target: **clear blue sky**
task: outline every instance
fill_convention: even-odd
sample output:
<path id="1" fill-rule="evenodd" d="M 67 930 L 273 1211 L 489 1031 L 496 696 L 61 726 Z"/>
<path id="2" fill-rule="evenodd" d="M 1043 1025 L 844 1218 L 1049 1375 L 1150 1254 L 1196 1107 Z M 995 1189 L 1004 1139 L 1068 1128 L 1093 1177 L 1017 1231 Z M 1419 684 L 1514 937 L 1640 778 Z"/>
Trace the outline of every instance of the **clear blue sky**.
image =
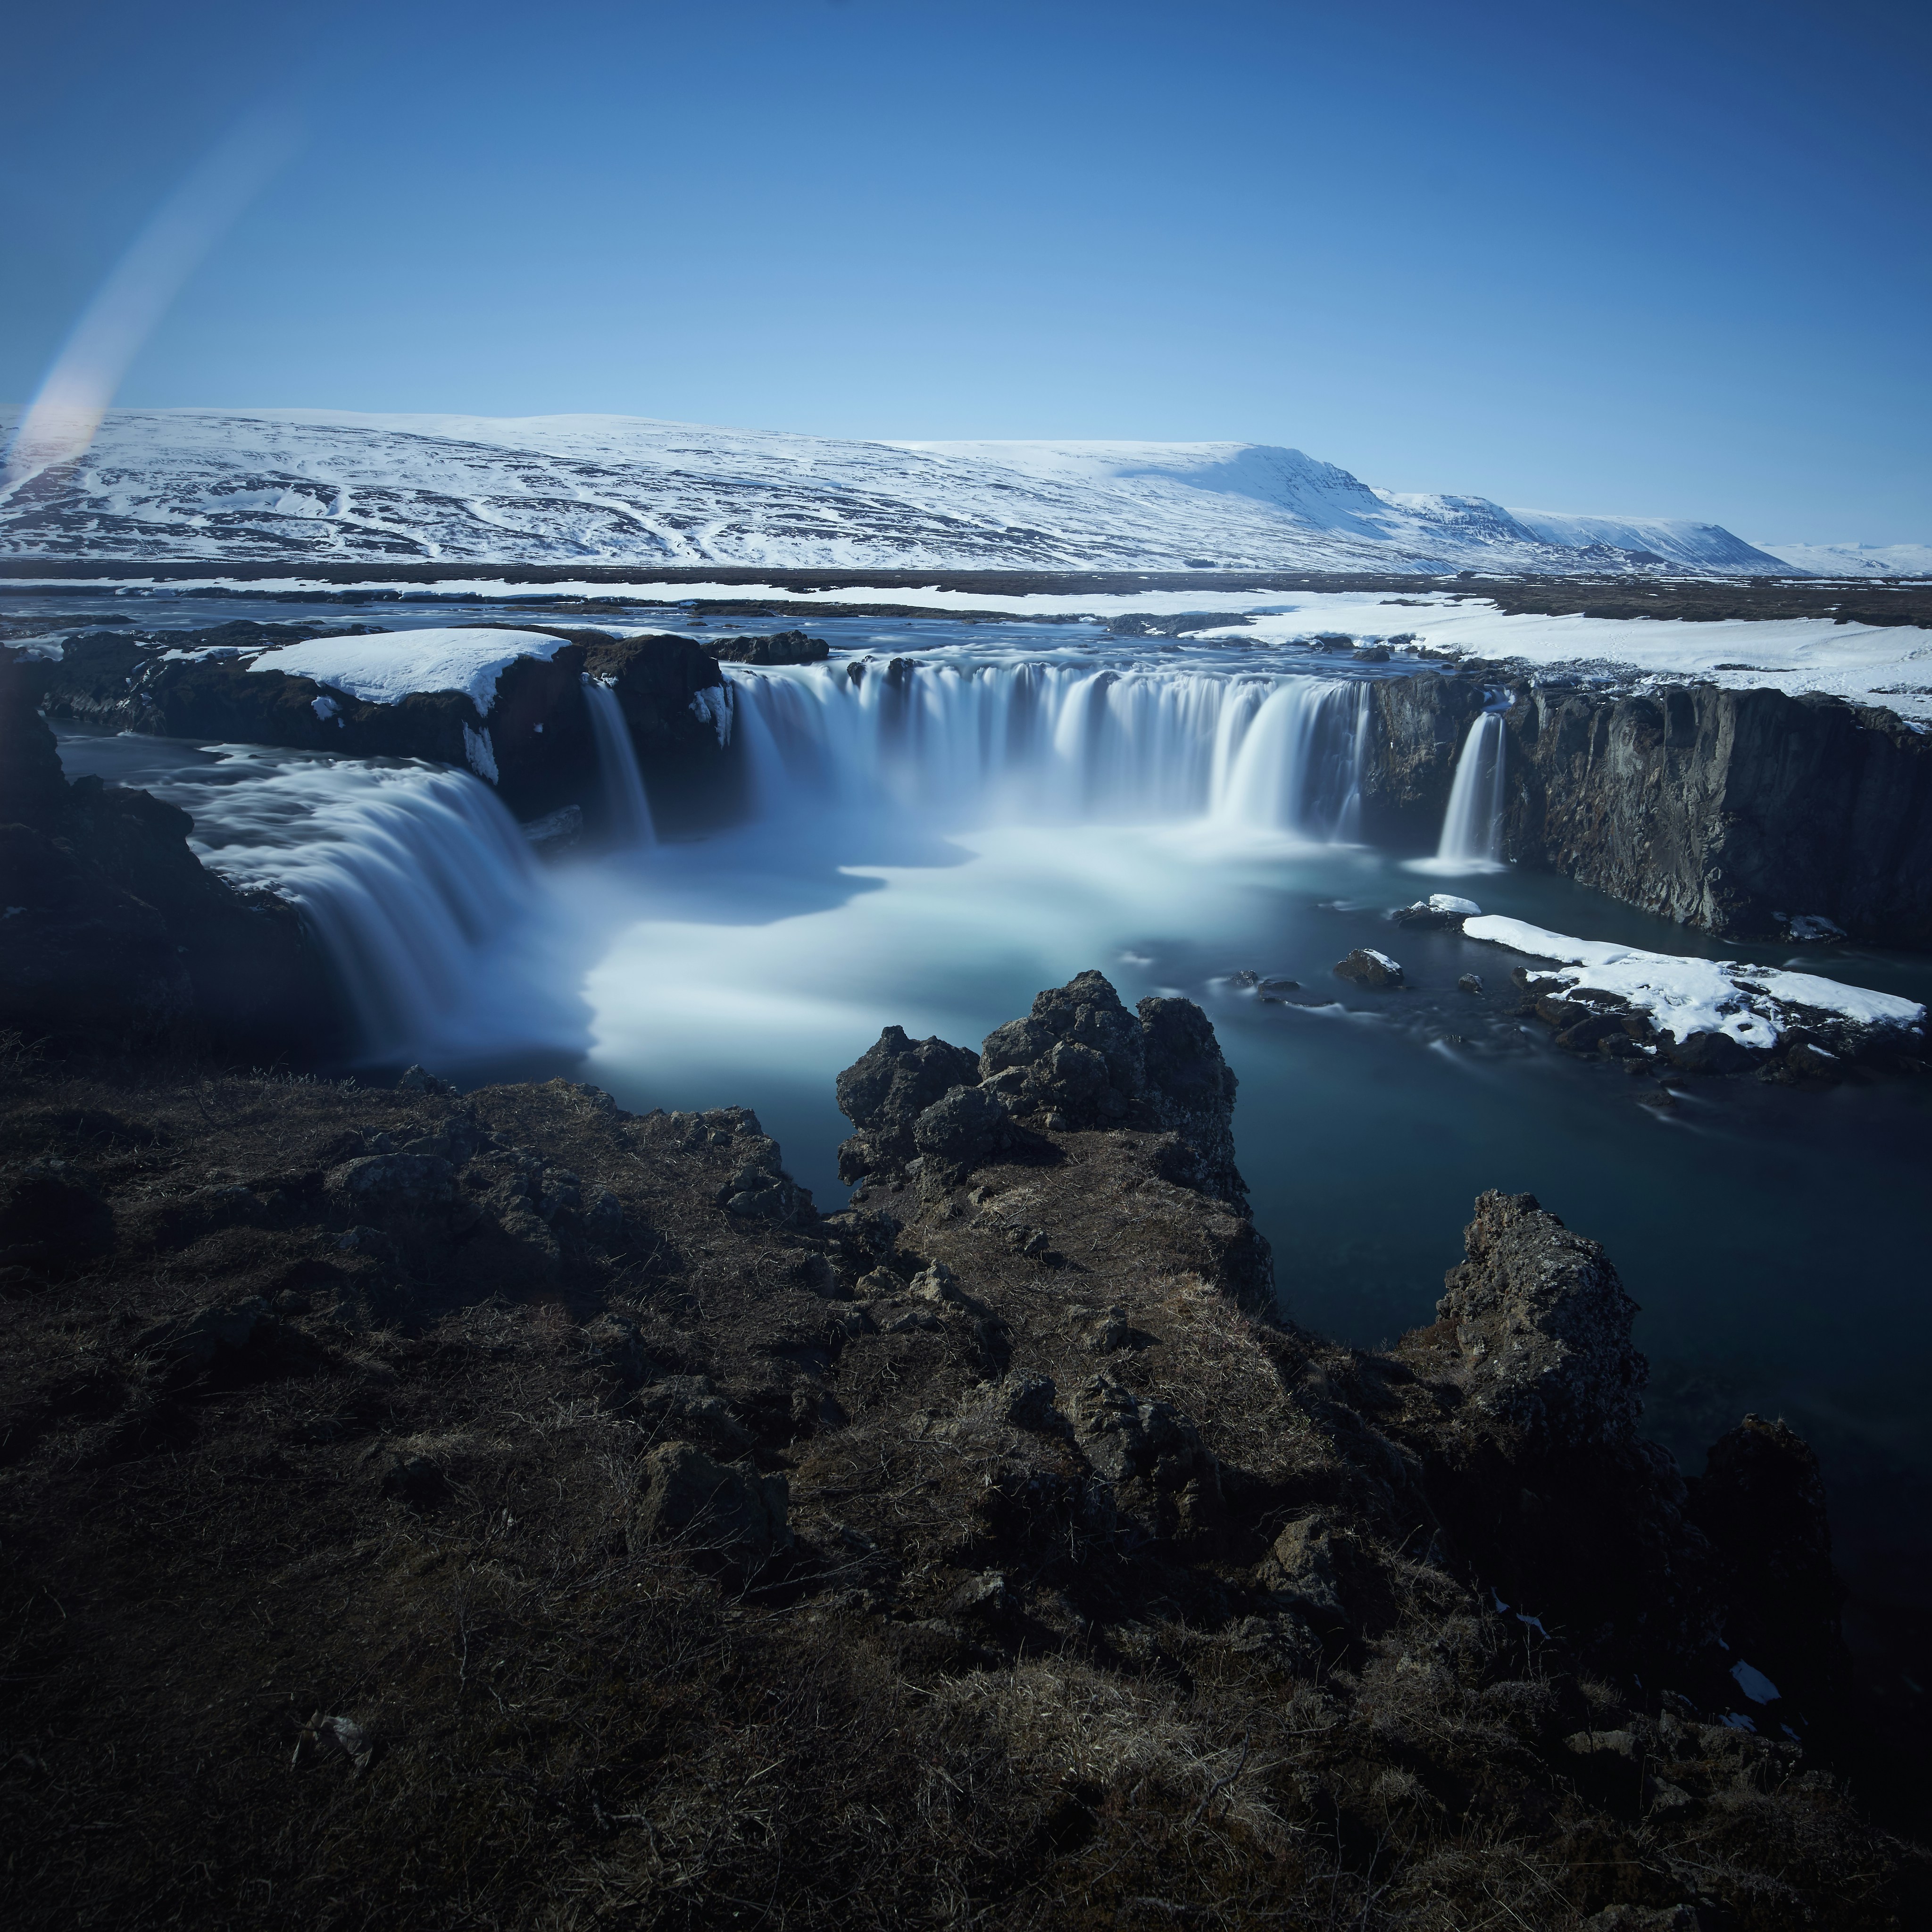
<path id="1" fill-rule="evenodd" d="M 1531 508 L 1706 516 L 1760 538 L 1932 541 L 1932 9 L 1868 4 L 950 4 L 950 0 L 713 0 L 710 5 L 148 4 L 69 0 L 14 15 L 10 30 L 0 398 L 26 400 L 79 311 L 172 187 L 254 106 L 298 112 L 306 142 L 190 282 L 130 372 L 120 401 L 530 413 L 592 410 L 856 436 L 1229 437 L 1295 445 L 1388 487 L 1471 490 Z"/>

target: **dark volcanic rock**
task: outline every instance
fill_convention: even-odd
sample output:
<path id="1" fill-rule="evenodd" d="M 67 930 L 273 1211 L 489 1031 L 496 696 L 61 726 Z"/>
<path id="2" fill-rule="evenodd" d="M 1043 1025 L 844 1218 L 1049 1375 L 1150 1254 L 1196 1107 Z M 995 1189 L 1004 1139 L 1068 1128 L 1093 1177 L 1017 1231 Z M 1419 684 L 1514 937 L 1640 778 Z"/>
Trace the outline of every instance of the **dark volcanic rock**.
<path id="1" fill-rule="evenodd" d="M 1472 722 L 1484 708 L 1484 686 L 1476 679 L 1427 671 L 1417 675 L 1378 680 L 1372 686 L 1371 756 L 1363 777 L 1364 830 L 1372 839 L 1426 849 L 1432 847 L 1446 810 L 1456 759 Z"/>
<path id="2" fill-rule="evenodd" d="M 1367 988 L 1381 990 L 1399 988 L 1404 984 L 1403 970 L 1400 963 L 1374 950 L 1357 948 L 1337 962 L 1332 970 L 1336 976 Z"/>
<path id="3" fill-rule="evenodd" d="M 337 997 L 293 905 L 269 893 L 239 891 L 203 868 L 187 844 L 190 815 L 142 792 L 85 778 L 69 784 L 37 704 L 47 673 L 44 662 L 16 658 L 0 646 L 0 1028 L 38 1035 L 153 1041 L 194 1032 L 267 1060 L 332 1052 L 342 1042 L 344 1021 Z"/>
<path id="4" fill-rule="evenodd" d="M 1705 1473 L 1689 1483 L 1688 1514 L 1732 1567 L 1734 1597 L 1739 1607 L 1728 1634 L 1734 1648 L 1745 1659 L 1778 1659 L 1778 1687 L 1793 1708 L 1822 1709 L 1841 1688 L 1847 1661 L 1839 1632 L 1839 1587 L 1832 1570 L 1831 1539 L 1824 1490 L 1815 1453 L 1786 1423 L 1751 1414 L 1711 1448 Z"/>
<path id="5" fill-rule="evenodd" d="M 1912 946 L 1932 946 L 1932 740 L 1889 712 L 1828 698 L 1688 684 L 1635 695 L 1542 687 L 1512 677 L 1514 700 L 1505 713 L 1506 857 L 1556 871 L 1650 911 L 1719 933 L 1772 937 L 1798 916 L 1822 916 L 1862 940 Z M 1378 682 L 1364 794 L 1366 830 L 1377 840 L 1425 845 L 1439 832 L 1456 759 L 1486 694 L 1479 677 L 1429 674 Z"/>
<path id="6" fill-rule="evenodd" d="M 1437 1316 L 1452 1330 L 1464 1365 L 1460 1379 L 1475 1408 L 1528 1437 L 1564 1447 L 1626 1440 L 1634 1430 L 1648 1370 L 1629 1338 L 1636 1309 L 1599 1244 L 1573 1234 L 1528 1195 L 1508 1196 L 1492 1192 L 1480 1196 L 1466 1235 L 1467 1258 L 1448 1274 Z"/>
<path id="7" fill-rule="evenodd" d="M 585 641 L 585 670 L 615 693 L 633 740 L 652 812 L 661 826 L 705 823 L 731 809 L 736 802 L 728 758 L 733 715 L 731 690 L 724 680 L 716 657 L 704 646 L 680 635 L 660 634 Z"/>
<path id="8" fill-rule="evenodd" d="M 1190 1001 L 1150 995 L 1130 1014 L 1103 974 L 1089 970 L 1063 987 L 1040 992 L 1029 1016 L 994 1030 L 983 1042 L 979 1069 L 984 1090 L 1014 1114 L 1042 1119 L 1048 1127 L 1149 1126 L 1173 1132 L 1191 1182 L 1237 1202 L 1246 1197 L 1234 1165 L 1231 1124 L 1236 1084 L 1204 1012 Z"/>
<path id="9" fill-rule="evenodd" d="M 799 664 L 823 662 L 829 657 L 830 646 L 826 641 L 796 629 L 765 636 L 740 636 L 709 642 L 710 650 L 718 659 L 760 665 Z"/>
<path id="10" fill-rule="evenodd" d="M 763 1559 L 790 1547 L 794 1538 L 788 1522 L 788 1486 L 783 1474 L 760 1476 L 718 1462 L 692 1443 L 674 1441 L 652 1449 L 643 1461 L 647 1492 L 636 1520 L 637 1533 L 646 1541 L 674 1535 L 697 1550 L 718 1552 L 736 1558 Z"/>
<path id="11" fill-rule="evenodd" d="M 1769 935 L 1782 932 L 1786 914 L 1823 914 L 1859 938 L 1907 946 L 1932 946 L 1932 742 L 1889 713 L 1826 698 L 1694 686 L 1618 699 L 1534 692 L 1506 713 L 1512 797 L 1504 837 L 1507 856 L 1546 866 L 1645 909 L 1716 932 Z"/>
<path id="12" fill-rule="evenodd" d="M 838 1155 L 841 1178 L 850 1181 L 887 1167 L 903 1166 L 918 1153 L 914 1130 L 920 1117 L 956 1088 L 977 1085 L 980 1063 L 970 1052 L 934 1037 L 914 1042 L 898 1026 L 887 1026 L 873 1048 L 837 1077 L 836 1091 L 838 1107 L 860 1131 L 842 1145 Z"/>
<path id="13" fill-rule="evenodd" d="M 1038 1138 L 1020 1128 L 998 1100 L 980 1086 L 957 1086 L 921 1113 L 914 1123 L 913 1139 L 920 1156 L 964 1172 L 1024 1143 L 1036 1143 Z"/>
<path id="14" fill-rule="evenodd" d="M 417 692 L 391 704 L 368 704 L 308 678 L 248 668 L 257 651 L 321 634 L 323 626 L 262 625 L 244 620 L 144 643 L 104 631 L 70 638 L 42 673 L 49 713 L 158 735 L 286 746 L 355 756 L 413 756 L 473 772 L 493 784 L 519 818 L 532 818 L 592 804 L 598 780 L 596 749 L 582 689 L 587 674 L 614 691 L 634 742 L 653 808 L 676 822 L 691 808 L 716 815 L 730 723 L 730 697 L 714 656 L 700 644 L 676 635 L 616 638 L 604 631 L 521 625 L 565 642 L 550 658 L 520 658 L 501 673 L 494 704 L 483 714 L 462 692 Z M 368 634 L 367 626 L 329 626 L 330 634 Z M 758 662 L 808 662 L 779 656 Z"/>
<path id="15" fill-rule="evenodd" d="M 1786 1430 L 1748 1421 L 1692 1490 L 1635 1430 L 1628 1304 L 1599 1252 L 1524 1201 L 1485 1198 L 1438 1322 L 1380 1354 L 1330 1344 L 1280 1319 L 1262 1243 L 1232 1200 L 1174 1178 L 1179 1133 L 1153 1124 L 1161 1107 L 1218 1116 L 1212 1036 L 1186 1012 L 1126 1016 L 1091 976 L 1044 997 L 1010 1072 L 1060 1082 L 1140 1075 L 1121 1126 L 1034 1127 L 1058 1158 L 992 1157 L 970 1175 L 869 1179 L 856 1208 L 820 1219 L 728 1210 L 783 1177 L 776 1148 L 742 1109 L 634 1118 L 568 1082 L 448 1092 L 33 1063 L 0 1088 L 0 1174 L 84 1140 L 107 1220 L 85 1266 L 0 1292 L 0 1531 L 16 1659 L 9 1689 L 10 1895 L 23 1923 L 121 1922 L 146 1898 L 190 1922 L 234 1918 L 236 1895 L 308 1905 L 314 1885 L 362 1924 L 538 1923 L 561 1898 L 674 1898 L 679 1923 L 706 1926 L 773 1898 L 800 1928 L 929 1919 L 935 1886 L 988 1925 L 1190 1922 L 1372 1924 L 1645 1922 L 1693 1886 L 1711 1924 L 1810 1923 L 1867 1932 L 1921 1922 L 1920 1855 L 1864 1819 L 1828 1751 L 1838 1680 L 1818 1672 L 1825 1538 L 1808 1454 Z M 584 1202 L 615 1199 L 622 1249 L 584 1240 Z"/>

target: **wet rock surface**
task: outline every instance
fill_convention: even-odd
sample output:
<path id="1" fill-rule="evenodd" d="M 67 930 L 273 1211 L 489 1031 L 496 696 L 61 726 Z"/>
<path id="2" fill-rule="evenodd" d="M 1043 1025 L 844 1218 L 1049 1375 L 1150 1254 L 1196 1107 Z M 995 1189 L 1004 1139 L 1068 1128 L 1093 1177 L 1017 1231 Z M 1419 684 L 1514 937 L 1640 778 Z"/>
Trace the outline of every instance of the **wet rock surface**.
<path id="1" fill-rule="evenodd" d="M 251 1923 L 312 1924 L 324 1894 L 369 1924 L 549 1923 L 560 1898 L 604 1897 L 642 1923 L 721 1924 L 756 1898 L 796 1925 L 921 1922 L 938 1881 L 985 1924 L 1022 1925 L 1202 1922 L 1526 1924 L 1901 1925 L 1924 1908 L 1924 1853 L 1874 1826 L 1840 1777 L 1857 1760 L 1841 1695 L 1826 1531 L 1808 1450 L 1780 1425 L 1748 1418 L 1690 1484 L 1641 1434 L 1631 1305 L 1603 1251 L 1525 1197 L 1484 1196 L 1434 1324 L 1382 1354 L 1337 1347 L 1282 1320 L 1262 1244 L 1216 1153 L 1234 1097 L 1205 1020 L 1183 1001 L 1126 1008 L 1084 974 L 970 1054 L 891 1030 L 841 1087 L 855 1126 L 892 1148 L 843 1210 L 819 1214 L 747 1110 L 634 1116 L 567 1082 L 454 1093 L 420 1071 L 392 1089 L 74 1063 L 27 1066 L 0 1099 L 0 1200 L 28 1202 L 0 1282 L 0 1592 L 14 1636 L 4 1794 L 16 1849 L 4 1882 L 21 1922 L 216 1921 L 242 1896 Z M 57 1182 L 96 1202 L 86 1240 L 49 1252 L 33 1190 Z M 1025 1138 L 952 1153 L 996 1114 Z"/>

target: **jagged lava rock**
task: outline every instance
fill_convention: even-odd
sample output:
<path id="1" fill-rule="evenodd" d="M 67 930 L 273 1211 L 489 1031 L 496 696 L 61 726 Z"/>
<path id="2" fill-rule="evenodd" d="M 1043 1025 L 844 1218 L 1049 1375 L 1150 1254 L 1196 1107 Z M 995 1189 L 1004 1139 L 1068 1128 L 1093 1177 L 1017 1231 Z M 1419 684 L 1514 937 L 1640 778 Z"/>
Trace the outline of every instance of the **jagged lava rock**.
<path id="1" fill-rule="evenodd" d="M 1453 1326 L 1469 1398 L 1477 1408 L 1532 1438 L 1561 1447 L 1622 1442 L 1633 1434 L 1648 1371 L 1629 1337 L 1636 1308 L 1599 1244 L 1572 1233 L 1531 1195 L 1507 1196 L 1491 1190 L 1480 1196 L 1466 1234 L 1466 1260 L 1448 1272 L 1437 1310 L 1440 1322 Z"/>
<path id="2" fill-rule="evenodd" d="M 854 1181 L 887 1166 L 902 1166 L 918 1154 L 914 1130 L 920 1116 L 954 1088 L 977 1085 L 980 1064 L 970 1052 L 932 1036 L 915 1042 L 898 1025 L 888 1025 L 874 1047 L 836 1077 L 836 1096 L 839 1108 L 860 1131 L 841 1146 L 838 1158 L 841 1180 Z"/>

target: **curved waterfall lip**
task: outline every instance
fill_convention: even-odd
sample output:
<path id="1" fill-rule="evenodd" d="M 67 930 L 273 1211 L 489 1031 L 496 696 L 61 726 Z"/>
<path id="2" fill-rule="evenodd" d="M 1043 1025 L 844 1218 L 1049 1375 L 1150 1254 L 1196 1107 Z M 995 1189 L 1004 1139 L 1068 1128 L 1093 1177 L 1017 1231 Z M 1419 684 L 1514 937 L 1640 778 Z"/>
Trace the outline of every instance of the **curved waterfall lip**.
<path id="1" fill-rule="evenodd" d="M 756 820 L 773 824 L 814 822 L 829 812 L 915 814 L 956 829 L 1003 822 L 1201 824 L 1226 833 L 1324 844 L 1357 838 L 1371 699 L 1366 680 L 1291 674 L 1216 673 L 1193 666 L 1102 665 L 1087 659 L 956 657 L 907 667 L 836 662 L 802 667 L 728 668 Z"/>

